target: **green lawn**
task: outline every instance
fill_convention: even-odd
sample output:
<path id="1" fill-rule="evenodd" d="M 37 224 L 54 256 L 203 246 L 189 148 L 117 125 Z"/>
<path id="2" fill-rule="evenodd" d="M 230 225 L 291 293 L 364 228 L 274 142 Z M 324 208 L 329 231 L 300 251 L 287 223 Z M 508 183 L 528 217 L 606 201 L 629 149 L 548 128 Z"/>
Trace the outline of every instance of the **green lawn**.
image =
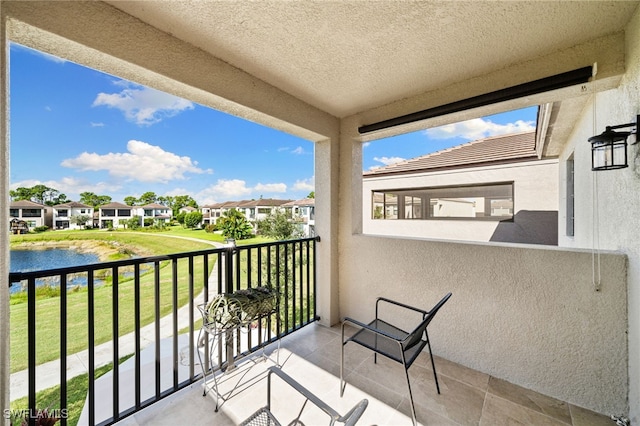
<path id="1" fill-rule="evenodd" d="M 72 426 L 77 424 L 84 406 L 88 390 L 88 375 L 86 373 L 72 378 L 67 381 L 67 425 Z M 60 400 L 60 385 L 55 386 L 36 393 L 36 403 L 38 409 L 59 410 L 61 405 Z M 15 413 L 19 410 L 28 410 L 28 397 L 24 397 L 10 402 L 10 410 Z M 111 363 L 95 369 L 95 380 L 113 369 L 113 364 Z M 119 359 L 120 364 L 133 355 L 129 355 Z M 15 418 L 13 424 L 17 424 L 21 419 Z"/>
<path id="2" fill-rule="evenodd" d="M 121 232 L 88 231 L 62 232 L 57 231 L 41 234 L 21 236 L 15 240 L 31 239 L 40 240 L 48 239 L 63 240 L 84 239 L 109 241 L 141 248 L 155 254 L 165 254 L 210 249 L 210 245 L 205 243 L 175 238 L 167 238 L 158 233 L 136 234 Z M 36 306 L 36 331 L 37 364 L 53 360 L 59 358 L 60 334 L 60 297 L 38 299 Z M 87 348 L 88 344 L 87 326 L 88 310 L 88 290 L 82 289 L 68 294 L 67 326 L 68 354 L 74 353 Z M 27 303 L 19 303 L 11 305 L 11 371 L 15 372 L 27 368 Z M 95 289 L 95 307 L 93 315 L 95 323 L 95 345 L 112 340 L 112 313 L 113 287 L 107 284 Z M 122 278 L 118 287 L 119 325 L 119 333 L 124 334 L 134 330 L 134 287 L 131 278 L 127 281 Z M 153 273 L 148 273 L 141 278 L 141 324 L 145 325 L 154 321 L 154 280 Z M 172 269 L 169 262 L 162 262 L 160 277 L 160 296 L 161 316 L 172 312 Z M 179 260 L 178 265 L 178 302 L 181 307 L 189 301 L 188 282 L 188 265 L 186 260 Z M 203 287 L 204 275 L 202 258 L 196 258 L 194 265 L 194 294 L 198 294 Z M 213 267 L 215 260 L 215 255 L 209 260 L 209 268 Z"/>

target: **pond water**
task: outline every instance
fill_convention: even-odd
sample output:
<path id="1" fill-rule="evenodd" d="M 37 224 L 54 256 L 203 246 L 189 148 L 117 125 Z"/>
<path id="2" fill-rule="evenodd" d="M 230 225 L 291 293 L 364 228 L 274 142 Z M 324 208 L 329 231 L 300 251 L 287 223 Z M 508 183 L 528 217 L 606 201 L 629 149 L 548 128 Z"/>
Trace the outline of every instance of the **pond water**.
<path id="1" fill-rule="evenodd" d="M 85 265 L 99 262 L 99 255 L 88 253 L 82 253 L 69 249 L 54 248 L 43 250 L 10 250 L 10 272 L 25 272 Z M 86 285 L 86 278 L 82 277 L 71 277 L 68 281 L 68 287 L 79 285 Z M 10 288 L 11 293 L 22 290 L 22 286 L 18 284 L 14 284 Z M 46 280 L 47 283 L 51 285 L 59 285 L 57 278 L 55 282 L 51 280 Z M 36 285 L 44 285 L 45 280 L 41 280 L 37 280 Z"/>

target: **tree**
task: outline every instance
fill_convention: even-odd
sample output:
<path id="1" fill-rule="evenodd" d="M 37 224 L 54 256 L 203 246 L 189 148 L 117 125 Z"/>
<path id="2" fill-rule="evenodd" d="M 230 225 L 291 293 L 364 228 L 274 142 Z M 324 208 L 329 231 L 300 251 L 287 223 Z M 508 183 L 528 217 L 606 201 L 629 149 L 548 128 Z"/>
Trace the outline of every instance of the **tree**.
<path id="1" fill-rule="evenodd" d="M 124 203 L 129 206 L 134 206 L 137 204 L 138 200 L 136 197 L 132 196 L 128 196 L 123 199 Z"/>
<path id="2" fill-rule="evenodd" d="M 102 195 L 99 196 L 92 192 L 84 192 L 80 194 L 80 202 L 87 205 L 92 206 L 93 208 L 110 203 L 112 199 L 110 196 Z"/>
<path id="3" fill-rule="evenodd" d="M 20 187 L 14 190 L 10 190 L 10 196 L 13 201 L 27 200 L 31 200 L 31 195 L 32 193 L 30 188 Z"/>
<path id="4" fill-rule="evenodd" d="M 69 201 L 65 194 L 61 194 L 58 190 L 45 186 L 47 185 L 39 184 L 29 188 L 25 187 L 20 187 L 15 190 L 10 190 L 10 196 L 13 201 L 27 200 L 47 205 L 54 205 L 63 203 Z"/>
<path id="5" fill-rule="evenodd" d="M 140 217 L 137 216 L 133 217 L 132 217 L 124 222 L 127 228 L 132 229 L 136 229 L 140 227 Z"/>
<path id="6" fill-rule="evenodd" d="M 197 227 L 201 224 L 203 217 L 202 213 L 198 211 L 194 211 L 189 213 L 185 215 L 184 220 L 184 224 L 187 228 L 192 229 L 196 228 Z"/>
<path id="7" fill-rule="evenodd" d="M 84 227 L 86 224 L 91 218 L 87 215 L 75 215 L 70 218 L 70 222 L 73 224 L 76 224 L 82 227 Z"/>
<path id="8" fill-rule="evenodd" d="M 141 195 L 138 199 L 138 205 L 143 206 L 149 204 L 156 203 L 158 198 L 156 194 L 153 192 L 145 192 L 145 193 Z"/>
<path id="9" fill-rule="evenodd" d="M 247 220 L 244 214 L 235 209 L 231 209 L 224 212 L 221 218 L 218 220 L 217 225 L 218 229 L 222 230 L 222 235 L 227 238 L 232 238 L 238 240 L 250 238 L 253 236 L 253 229 L 251 225 Z"/>
<path id="10" fill-rule="evenodd" d="M 258 234 L 278 240 L 285 240 L 295 238 L 302 237 L 302 233 L 293 221 L 290 213 L 283 210 L 277 209 L 269 213 L 266 218 L 258 222 Z"/>
<path id="11" fill-rule="evenodd" d="M 70 200 L 69 200 L 65 194 L 61 193 L 58 194 L 58 195 L 51 200 L 51 204 L 49 205 L 56 205 L 66 203 L 72 201 Z"/>
<path id="12" fill-rule="evenodd" d="M 191 196 L 187 195 L 180 195 L 178 196 L 171 197 L 170 204 L 166 205 L 171 208 L 174 216 L 177 216 L 180 208 L 187 206 L 198 208 L 198 204 Z"/>
<path id="13" fill-rule="evenodd" d="M 312 199 L 316 198 L 315 197 L 315 191 L 311 191 L 307 197 L 307 198 Z"/>
<path id="14" fill-rule="evenodd" d="M 184 225 L 185 221 L 186 212 L 179 212 L 175 217 L 176 221 L 182 225 Z"/>

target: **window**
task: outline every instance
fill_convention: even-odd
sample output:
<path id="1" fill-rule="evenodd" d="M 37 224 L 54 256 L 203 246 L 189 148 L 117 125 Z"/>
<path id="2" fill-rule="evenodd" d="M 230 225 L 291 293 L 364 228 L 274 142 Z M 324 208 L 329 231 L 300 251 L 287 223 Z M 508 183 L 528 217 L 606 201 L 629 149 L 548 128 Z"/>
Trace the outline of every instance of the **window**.
<path id="1" fill-rule="evenodd" d="M 58 216 L 68 216 L 68 210 L 66 209 L 62 209 L 58 210 Z"/>
<path id="2" fill-rule="evenodd" d="M 15 217 L 15 218 L 19 217 L 19 209 L 10 209 L 10 217 Z"/>
<path id="3" fill-rule="evenodd" d="M 573 154 L 566 160 L 566 236 L 574 236 L 575 219 L 574 218 L 574 210 L 575 206 L 574 201 L 574 163 Z"/>
<path id="4" fill-rule="evenodd" d="M 511 220 L 514 214 L 513 201 L 513 182 L 463 186 L 401 189 L 403 190 L 373 191 L 372 196 L 372 219 L 395 219 L 428 220 L 456 219 L 471 220 Z"/>
<path id="5" fill-rule="evenodd" d="M 22 217 L 41 217 L 41 209 L 22 209 Z"/>
<path id="6" fill-rule="evenodd" d="M 117 214 L 118 216 L 122 217 L 126 217 L 131 216 L 131 210 L 129 209 L 118 209 Z"/>

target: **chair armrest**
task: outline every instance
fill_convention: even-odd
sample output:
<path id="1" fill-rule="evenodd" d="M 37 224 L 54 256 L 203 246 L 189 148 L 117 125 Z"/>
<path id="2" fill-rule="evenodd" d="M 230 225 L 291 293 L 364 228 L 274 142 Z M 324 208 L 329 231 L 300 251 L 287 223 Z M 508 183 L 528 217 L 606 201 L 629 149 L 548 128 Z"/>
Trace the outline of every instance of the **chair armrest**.
<path id="1" fill-rule="evenodd" d="M 270 389 L 271 373 L 275 374 L 281 378 L 285 382 L 297 391 L 327 414 L 335 421 L 341 418 L 340 414 L 296 381 L 276 366 L 271 366 L 268 370 L 268 385 Z"/>
<path id="2" fill-rule="evenodd" d="M 392 340 L 396 342 L 400 342 L 404 339 L 398 339 L 397 337 L 387 333 L 382 330 L 377 329 L 369 325 L 348 317 L 345 317 L 342 323 L 343 335 L 344 337 L 344 326 L 347 322 L 352 323 L 371 332 L 384 337 Z M 344 344 L 344 338 L 343 341 Z"/>
<path id="3" fill-rule="evenodd" d="M 377 313 L 378 303 L 381 301 L 385 302 L 404 308 L 426 315 L 428 314 L 428 311 L 427 311 L 399 302 L 386 298 L 382 297 L 378 297 L 376 301 L 376 311 Z"/>

